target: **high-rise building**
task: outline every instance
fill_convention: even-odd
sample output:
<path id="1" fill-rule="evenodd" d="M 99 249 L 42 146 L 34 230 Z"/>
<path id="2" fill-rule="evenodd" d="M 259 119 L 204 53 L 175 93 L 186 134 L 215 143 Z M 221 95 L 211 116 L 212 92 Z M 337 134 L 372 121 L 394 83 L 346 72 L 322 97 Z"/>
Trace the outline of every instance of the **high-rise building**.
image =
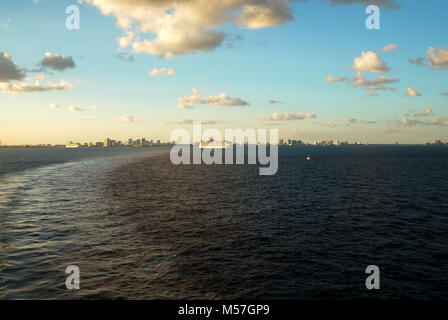
<path id="1" fill-rule="evenodd" d="M 111 147 L 111 140 L 108 138 L 107 137 L 104 141 L 104 147 Z"/>

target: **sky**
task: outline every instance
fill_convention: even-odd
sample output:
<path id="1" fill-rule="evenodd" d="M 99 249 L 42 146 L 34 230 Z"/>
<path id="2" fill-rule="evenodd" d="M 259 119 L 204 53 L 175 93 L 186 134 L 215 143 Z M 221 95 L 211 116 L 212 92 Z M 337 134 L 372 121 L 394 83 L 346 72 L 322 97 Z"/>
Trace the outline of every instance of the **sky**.
<path id="1" fill-rule="evenodd" d="M 357 141 L 368 143 L 422 143 L 438 139 L 448 142 L 448 2 L 444 0 L 298 0 L 79 0 L 20 0 L 0 2 L 0 140 L 3 145 L 103 141 L 106 137 L 124 141 L 144 137 L 168 142 L 171 131 L 180 128 L 191 130 L 193 120 L 202 120 L 203 128 L 278 129 L 280 138 L 300 139 L 309 142 L 325 139 Z M 377 5 L 379 9 L 379 29 L 367 29 L 367 5 Z M 67 6 L 79 7 L 79 29 L 67 29 L 66 20 L 73 26 L 73 11 L 66 12 Z"/>

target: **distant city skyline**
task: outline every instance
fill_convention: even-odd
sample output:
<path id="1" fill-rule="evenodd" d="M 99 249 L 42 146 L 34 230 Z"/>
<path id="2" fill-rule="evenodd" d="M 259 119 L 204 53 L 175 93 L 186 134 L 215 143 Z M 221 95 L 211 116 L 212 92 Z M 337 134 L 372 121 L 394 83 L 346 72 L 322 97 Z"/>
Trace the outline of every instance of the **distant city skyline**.
<path id="1" fill-rule="evenodd" d="M 20 0 L 0 3 L 0 140 L 3 145 L 65 144 L 71 141 L 96 143 L 110 137 L 124 142 L 126 137 L 150 137 L 154 140 L 169 141 L 171 131 L 177 128 L 190 130 L 193 120 L 202 120 L 204 128 L 253 128 L 278 129 L 280 138 L 310 142 L 326 140 L 355 141 L 372 144 L 421 144 L 438 140 L 448 142 L 448 42 L 446 37 L 448 4 L 445 0 L 415 1 L 391 0 L 315 0 L 303 1 L 273 0 L 256 3 L 246 0 L 227 1 L 211 0 L 192 0 L 184 3 L 168 0 L 162 2 L 119 0 L 56 1 L 52 0 Z M 379 5 L 381 26 L 379 30 L 368 30 L 365 25 L 367 5 Z M 66 29 L 66 7 L 74 4 L 80 9 L 80 30 Z"/>

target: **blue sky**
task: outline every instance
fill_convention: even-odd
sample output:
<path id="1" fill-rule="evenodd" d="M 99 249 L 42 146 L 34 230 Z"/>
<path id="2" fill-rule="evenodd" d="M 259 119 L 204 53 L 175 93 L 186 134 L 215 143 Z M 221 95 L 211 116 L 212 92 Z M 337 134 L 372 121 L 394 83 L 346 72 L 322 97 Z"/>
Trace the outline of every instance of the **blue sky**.
<path id="1" fill-rule="evenodd" d="M 218 46 L 206 44 L 208 51 L 202 51 L 188 45 L 196 39 L 190 38 L 186 45 L 159 45 L 153 41 L 163 33 L 153 22 L 161 16 L 148 0 L 144 16 L 132 16 L 139 5 L 130 0 L 120 2 L 124 7 L 107 15 L 103 13 L 116 5 L 116 0 L 90 0 L 83 4 L 75 1 L 21 0 L 0 3 L 0 52 L 8 54 L 7 63 L 11 61 L 25 72 L 28 79 L 15 80 L 4 77 L 3 88 L 0 81 L 0 140 L 4 143 L 55 143 L 101 141 L 106 136 L 120 140 L 142 137 L 167 140 L 171 131 L 179 127 L 190 128 L 188 120 L 206 120 L 215 128 L 279 128 L 280 137 L 299 138 L 309 142 L 322 139 L 358 140 L 371 143 L 420 143 L 437 139 L 448 140 L 448 97 L 442 94 L 448 92 L 448 61 L 444 60 L 447 51 L 448 3 L 442 0 L 418 1 L 374 1 L 352 0 L 353 4 L 333 4 L 339 0 L 315 0 L 292 2 L 285 0 L 258 1 L 261 7 L 284 9 L 285 4 L 289 6 L 292 20 L 282 10 L 250 16 L 246 20 L 218 19 L 216 15 L 229 8 L 217 7 L 206 13 L 197 5 L 171 9 L 194 14 L 194 20 L 179 20 L 185 30 L 171 31 L 170 38 L 192 37 L 199 28 L 195 23 L 206 18 L 213 20 L 204 30 L 226 33 L 226 38 Z M 369 90 L 351 85 L 351 80 L 359 70 L 353 70 L 354 59 L 369 51 L 390 69 L 386 72 L 359 71 L 368 80 L 396 77 L 397 81 L 384 86 L 397 90 Z M 62 80 L 71 85 L 65 89 L 27 92 L 8 90 L 8 85 L 33 84 L 37 76 L 42 86 L 58 83 Z M 121 48 L 116 40 L 130 31 L 151 42 L 151 49 L 138 53 L 132 45 Z M 46 52 L 71 57 L 76 66 L 62 70 L 41 67 Z M 381 30 L 367 30 L 364 22 L 368 15 L 364 13 L 366 3 L 380 6 Z M 73 3 L 80 8 L 80 30 L 67 30 L 65 8 Z M 178 108 L 178 98 L 189 97 L 194 87 L 203 95 L 183 109 Z M 172 69 L 177 74 L 170 76 L 151 76 L 147 72 L 161 68 Z M 229 13 L 243 16 L 239 11 L 254 4 L 253 0 L 232 0 L 242 5 Z M 345 81 L 326 83 L 327 75 L 344 77 Z M 117 24 L 117 20 L 127 18 L 133 22 L 129 28 Z M 158 49 L 174 53 L 170 59 L 161 58 Z M 416 90 L 420 96 L 405 96 L 407 87 Z M 151 27 L 144 31 L 138 30 L 138 24 L 149 22 Z M 401 3 L 401 8 L 392 9 L 382 3 Z M 386 45 L 396 45 L 395 50 L 379 53 Z M 421 65 L 411 64 L 409 59 L 424 58 Z M 432 46 L 435 65 L 426 56 Z M 126 57 L 133 56 L 133 61 L 117 58 L 119 51 Z M 174 1 L 166 0 L 165 14 Z M 364 97 L 367 92 L 376 93 L 376 97 Z M 72 112 L 71 106 L 85 111 Z M 282 103 L 270 104 L 270 98 Z M 216 98 L 224 92 L 225 100 Z M 92 105 L 98 106 L 98 110 L 91 110 Z M 59 108 L 48 108 L 55 103 Z M 0 78 L 3 71 L 0 60 Z"/>

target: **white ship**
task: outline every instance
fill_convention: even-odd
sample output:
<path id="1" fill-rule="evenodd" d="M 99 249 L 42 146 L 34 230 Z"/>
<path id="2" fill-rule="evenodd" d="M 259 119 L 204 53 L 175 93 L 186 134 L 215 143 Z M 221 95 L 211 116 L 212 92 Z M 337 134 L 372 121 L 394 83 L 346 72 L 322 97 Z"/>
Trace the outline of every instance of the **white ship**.
<path id="1" fill-rule="evenodd" d="M 67 143 L 65 146 L 65 148 L 78 148 L 81 146 L 77 143 Z"/>

